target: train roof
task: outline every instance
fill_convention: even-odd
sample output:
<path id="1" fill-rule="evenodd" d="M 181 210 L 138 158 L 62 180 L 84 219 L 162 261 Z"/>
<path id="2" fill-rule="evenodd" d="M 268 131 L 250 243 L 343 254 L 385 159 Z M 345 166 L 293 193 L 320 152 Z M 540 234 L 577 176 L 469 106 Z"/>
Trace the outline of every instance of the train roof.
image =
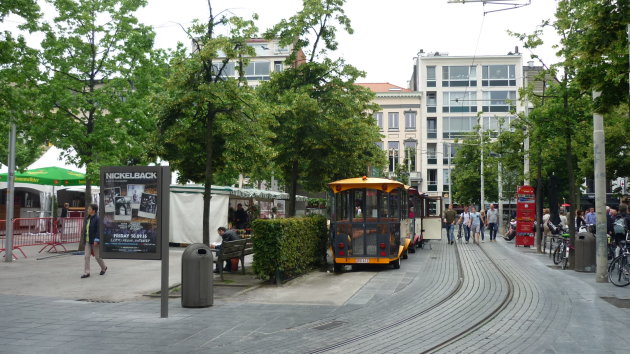
<path id="1" fill-rule="evenodd" d="M 373 189 L 389 192 L 399 188 L 404 188 L 404 184 L 400 182 L 382 178 L 368 177 L 363 177 L 344 179 L 329 183 L 328 185 L 334 193 L 336 193 L 351 189 L 360 189 L 364 188 Z"/>

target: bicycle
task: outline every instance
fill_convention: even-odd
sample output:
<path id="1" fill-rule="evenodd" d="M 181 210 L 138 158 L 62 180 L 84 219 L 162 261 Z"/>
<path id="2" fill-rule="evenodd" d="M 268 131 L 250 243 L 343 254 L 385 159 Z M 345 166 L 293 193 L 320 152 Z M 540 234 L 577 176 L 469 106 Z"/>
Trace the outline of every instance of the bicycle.
<path id="1" fill-rule="evenodd" d="M 628 247 L 628 237 L 626 237 L 626 241 L 620 241 L 621 246 L 621 254 L 614 259 L 609 266 L 608 271 L 608 277 L 610 282 L 619 287 L 623 287 L 630 284 L 630 251 Z"/>
<path id="2" fill-rule="evenodd" d="M 570 234 L 564 232 L 561 236 L 560 242 L 557 244 L 553 254 L 553 260 L 554 264 L 562 266 L 562 269 L 566 269 L 568 264 L 569 254 L 571 247 L 569 241 Z"/>

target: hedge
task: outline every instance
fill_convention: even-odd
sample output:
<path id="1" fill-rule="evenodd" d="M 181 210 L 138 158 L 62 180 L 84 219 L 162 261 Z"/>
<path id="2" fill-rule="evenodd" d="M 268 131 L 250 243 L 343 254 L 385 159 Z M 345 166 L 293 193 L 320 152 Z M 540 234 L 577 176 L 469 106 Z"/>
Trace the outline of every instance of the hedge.
<path id="1" fill-rule="evenodd" d="M 327 230 L 326 218 L 320 215 L 290 218 L 284 219 L 256 219 L 252 224 L 254 251 L 252 269 L 263 280 L 274 279 L 278 284 L 283 279 L 292 278 L 306 273 L 314 268 L 324 266 L 326 258 Z"/>

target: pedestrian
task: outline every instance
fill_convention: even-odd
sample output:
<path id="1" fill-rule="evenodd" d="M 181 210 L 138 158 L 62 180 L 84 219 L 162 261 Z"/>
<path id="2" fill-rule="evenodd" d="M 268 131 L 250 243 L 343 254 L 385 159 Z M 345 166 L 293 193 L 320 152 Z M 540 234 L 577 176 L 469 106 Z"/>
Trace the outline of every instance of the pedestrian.
<path id="1" fill-rule="evenodd" d="M 580 232 L 587 231 L 587 227 L 586 225 L 587 223 L 583 216 L 584 212 L 585 211 L 579 210 L 577 210 L 577 213 L 575 223 L 575 228 L 577 232 Z"/>
<path id="2" fill-rule="evenodd" d="M 245 229 L 247 224 L 248 218 L 247 212 L 243 209 L 242 203 L 238 203 L 237 205 L 237 209 L 234 214 L 236 229 Z"/>
<path id="3" fill-rule="evenodd" d="M 549 208 L 544 208 L 543 211 L 542 223 L 543 227 L 543 245 L 545 245 L 547 241 L 547 238 L 551 236 L 551 230 L 549 226 L 550 218 L 551 217 Z"/>
<path id="4" fill-rule="evenodd" d="M 568 222 L 566 214 L 567 213 L 563 210 L 561 210 L 560 213 L 560 222 L 561 230 L 565 230 L 565 228 L 568 228 Z"/>
<path id="5" fill-rule="evenodd" d="M 220 243 L 214 243 L 210 245 L 210 249 L 217 249 L 217 256 L 219 256 L 221 248 L 223 242 L 239 240 L 240 236 L 236 232 L 235 230 L 228 230 L 224 227 L 218 227 L 217 232 L 221 237 L 222 239 Z M 225 260 L 225 265 L 223 270 L 229 272 L 231 271 L 231 265 L 230 260 Z M 219 267 L 221 266 L 217 261 L 214 273 L 220 273 Z"/>
<path id="6" fill-rule="evenodd" d="M 471 216 L 468 206 L 464 206 L 464 210 L 459 219 L 458 223 L 463 226 L 465 239 L 466 243 L 468 243 L 470 238 Z"/>
<path id="7" fill-rule="evenodd" d="M 490 234 L 490 242 L 496 242 L 496 238 L 498 221 L 498 210 L 494 208 L 494 204 L 490 204 L 489 209 L 487 212 L 486 218 L 487 226 L 489 230 Z"/>
<path id="8" fill-rule="evenodd" d="M 83 235 L 85 242 L 84 273 L 80 278 L 86 278 L 90 276 L 90 258 L 92 254 L 101 268 L 100 275 L 104 275 L 107 270 L 107 267 L 100 256 L 100 243 L 99 228 L 98 205 L 96 204 L 90 204 L 88 208 L 88 215 L 85 220 L 83 230 Z"/>
<path id="9" fill-rule="evenodd" d="M 447 243 L 452 245 L 453 243 L 454 245 L 454 233 L 455 223 L 457 218 L 457 214 L 453 207 L 452 203 L 448 205 L 448 209 L 445 213 L 444 221 L 446 226 L 447 234 Z"/>
<path id="10" fill-rule="evenodd" d="M 585 217 L 586 224 L 589 226 L 591 225 L 595 225 L 596 223 L 596 215 L 595 210 L 594 208 L 590 208 L 586 214 Z"/>
<path id="11" fill-rule="evenodd" d="M 484 210 L 482 209 L 479 214 L 480 214 L 480 220 L 481 220 L 480 224 L 480 228 L 481 242 L 486 242 L 484 241 L 485 233 L 485 226 L 487 223 L 486 218 L 486 214 Z"/>
<path id="12" fill-rule="evenodd" d="M 65 221 L 64 219 L 68 217 L 69 207 L 69 203 L 65 202 L 63 206 L 61 212 L 59 219 L 57 221 L 57 226 L 61 233 L 62 231 L 63 233 L 63 225 Z"/>
<path id="13" fill-rule="evenodd" d="M 472 207 L 471 210 L 470 214 L 471 222 L 471 230 L 473 234 L 473 242 L 477 244 L 479 244 L 480 230 L 481 220 L 480 213 L 476 211 L 476 207 Z"/>

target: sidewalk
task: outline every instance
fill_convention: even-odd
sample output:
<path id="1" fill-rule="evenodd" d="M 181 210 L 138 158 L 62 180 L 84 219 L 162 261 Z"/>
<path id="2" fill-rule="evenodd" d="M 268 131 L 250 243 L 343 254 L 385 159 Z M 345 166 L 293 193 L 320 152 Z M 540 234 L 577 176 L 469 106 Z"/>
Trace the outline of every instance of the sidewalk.
<path id="1" fill-rule="evenodd" d="M 157 300 L 161 285 L 161 262 L 154 260 L 132 260 L 110 259 L 104 260 L 108 268 L 107 273 L 103 276 L 98 275 L 99 267 L 92 257 L 91 264 L 91 277 L 84 279 L 79 278 L 83 274 L 84 254 L 38 252 L 42 246 L 24 247 L 28 259 L 21 256 L 12 262 L 0 261 L 0 295 L 45 296 L 73 300 L 84 300 L 104 302 L 117 302 Z M 241 269 L 233 273 L 225 273 L 223 283 L 218 274 L 214 274 L 214 301 L 242 302 L 341 305 L 374 276 L 373 272 L 346 273 L 343 280 L 348 283 L 342 289 L 337 282 L 329 280 L 336 275 L 331 273 L 313 272 L 287 282 L 280 287 L 256 278 L 252 271 L 252 254 L 245 258 L 246 275 L 241 274 Z M 169 262 L 169 287 L 177 287 L 181 282 L 181 258 L 185 248 L 171 247 Z M 65 246 L 69 249 L 76 249 L 76 243 Z M 172 297 L 177 298 L 176 291 Z"/>

